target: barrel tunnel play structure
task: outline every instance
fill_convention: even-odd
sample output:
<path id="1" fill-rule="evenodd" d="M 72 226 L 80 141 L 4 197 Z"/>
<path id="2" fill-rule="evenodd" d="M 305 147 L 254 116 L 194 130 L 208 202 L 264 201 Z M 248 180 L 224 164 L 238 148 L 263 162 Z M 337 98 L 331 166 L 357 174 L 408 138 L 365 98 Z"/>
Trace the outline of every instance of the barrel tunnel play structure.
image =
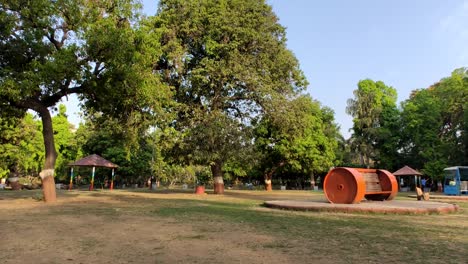
<path id="1" fill-rule="evenodd" d="M 398 194 L 398 184 L 394 175 L 385 170 L 377 169 L 348 168 L 346 167 L 338 167 L 330 170 L 324 180 L 323 189 L 327 200 L 331 203 L 351 204 L 358 203 L 364 199 L 376 201 L 392 200 Z"/>

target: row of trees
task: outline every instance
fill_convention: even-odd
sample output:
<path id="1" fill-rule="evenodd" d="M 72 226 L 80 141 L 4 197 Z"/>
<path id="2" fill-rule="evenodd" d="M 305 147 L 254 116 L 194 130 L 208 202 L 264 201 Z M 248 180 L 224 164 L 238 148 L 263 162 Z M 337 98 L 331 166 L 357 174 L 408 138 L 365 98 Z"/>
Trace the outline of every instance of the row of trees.
<path id="1" fill-rule="evenodd" d="M 94 116 L 86 119 L 77 129 L 67 121 L 65 105 L 59 105 L 59 113 L 52 118 L 54 131 L 55 145 L 58 155 L 55 171 L 55 179 L 66 184 L 70 178 L 70 168 L 68 163 L 90 154 L 96 153 L 118 164 L 117 179 L 120 184 L 144 183 L 151 175 L 170 185 L 174 183 L 195 183 L 198 174 L 205 176 L 207 171 L 211 174 L 209 164 L 194 162 L 191 156 L 196 154 L 182 146 L 184 139 L 180 132 L 171 127 L 165 130 L 153 129 L 141 135 L 137 142 L 129 143 L 118 120 L 108 119 L 104 120 Z M 334 162 L 336 141 L 321 132 L 323 128 L 338 131 L 333 122 L 327 123 L 323 119 L 327 113 L 331 114 L 327 108 L 321 108 L 319 104 L 304 96 L 295 101 L 298 110 L 288 110 L 283 113 L 296 116 L 273 121 L 264 119 L 257 125 L 249 127 L 248 142 L 236 142 L 243 145 L 227 159 L 222 168 L 223 179 L 228 179 L 232 185 L 237 178 L 243 181 L 258 181 L 266 177 L 269 182 L 268 188 L 271 189 L 271 180 L 273 175 L 287 181 L 298 179 L 310 181 L 310 174 L 324 173 Z M 8 126 L 5 122 L 2 131 L 2 164 L 2 177 L 23 176 L 38 177 L 44 162 L 43 139 L 41 135 L 42 123 L 29 112 L 22 119 L 16 119 L 17 124 Z M 75 175 L 80 173 L 85 183 L 90 172 L 75 167 Z M 97 171 L 97 177 L 101 183 L 106 176 L 100 174 L 106 171 Z M 203 181 L 212 181 L 213 177 L 208 178 L 204 177 Z M 293 125 L 299 120 L 301 125 Z"/>
<path id="2" fill-rule="evenodd" d="M 28 109 L 35 111 L 41 119 L 45 155 L 41 156 L 44 162 L 39 174 L 43 182 L 45 201 L 55 201 L 54 176 L 61 156 L 50 113 L 61 99 L 72 94 L 77 94 L 86 117 L 95 131 L 107 131 L 92 136 L 87 150 L 96 152 L 97 146 L 103 147 L 103 136 L 111 136 L 106 149 L 101 150 L 130 160 L 151 139 L 157 147 L 154 151 L 159 154 L 150 168 L 161 171 L 165 164 L 186 166 L 198 164 L 210 167 L 215 182 L 215 193 L 222 193 L 224 188 L 223 171 L 245 175 L 247 170 L 242 165 L 248 157 L 261 156 L 250 165 L 263 171 L 267 180 L 282 167 L 310 173 L 326 170 L 333 162 L 336 130 L 332 113 L 302 93 L 308 84 L 294 55 L 286 47 L 285 29 L 279 23 L 271 7 L 265 1 L 243 0 L 198 1 L 160 0 L 157 15 L 150 17 L 141 17 L 139 2 L 128 0 L 106 1 L 63 0 L 12 1 L 6 0 L 0 3 L 0 87 L 0 106 L 3 120 L 8 121 L 23 117 Z M 293 105 L 299 111 L 290 114 L 286 105 Z M 117 155 L 116 145 L 125 151 Z M 145 162 L 135 162 L 142 167 L 148 167 Z M 311 154 L 306 149 L 320 149 Z M 306 160 L 300 160 L 307 151 Z"/>
<path id="3" fill-rule="evenodd" d="M 357 156 L 352 157 L 354 162 L 368 166 L 386 168 L 393 171 L 404 165 L 408 165 L 422 170 L 424 174 L 435 179 L 441 179 L 444 167 L 459 165 L 468 165 L 468 69 L 462 68 L 453 71 L 451 76 L 442 79 L 433 85 L 425 89 L 414 90 L 408 99 L 398 108 L 396 104 L 396 90 L 380 81 L 364 80 L 359 82 L 358 87 L 354 92 L 354 98 L 349 100 L 347 110 L 354 118 L 353 134 L 349 142 L 350 147 Z"/>
<path id="4" fill-rule="evenodd" d="M 128 0 L 105 1 L 67 0 L 54 1 L 44 0 L 29 1 L 5 0 L 0 2 L 0 100 L 2 131 L 2 148 L 6 148 L 1 174 L 40 169 L 45 201 L 55 201 L 54 177 L 68 161 L 90 153 L 99 154 L 122 166 L 121 173 L 128 177 L 148 175 L 191 174 L 196 166 L 205 166 L 211 171 L 216 193 L 223 193 L 226 176 L 262 175 L 269 190 L 274 175 L 292 175 L 311 178 L 327 171 L 333 165 L 356 163 L 365 166 L 396 167 L 403 158 L 430 173 L 430 167 L 436 171 L 458 154 L 446 154 L 455 147 L 464 146 L 460 152 L 466 163 L 466 71 L 462 70 L 430 89 L 416 91 L 401 109 L 396 108 L 396 91 L 381 82 L 366 80 L 359 82 L 354 98 L 349 101 L 348 111 L 354 118 L 353 136 L 348 144 L 343 140 L 334 121 L 334 113 L 304 93 L 307 82 L 294 55 L 286 46 L 286 32 L 265 0 L 224 0 L 210 1 L 188 0 L 160 0 L 157 15 L 146 17 L 141 15 L 138 1 Z M 54 109 L 59 102 L 71 94 L 78 94 L 86 122 L 74 135 L 68 132 L 62 109 Z M 41 119 L 40 124 L 25 113 L 32 109 Z M 22 159 L 19 152 L 32 148 L 34 154 Z M 440 105 L 432 120 L 426 120 L 433 109 L 432 104 Z M 34 126 L 38 129 L 27 133 L 21 126 Z M 38 151 L 39 141 L 43 144 L 45 152 Z M 37 131 L 42 131 L 42 141 L 37 136 Z M 450 91 L 450 97 L 439 90 Z M 442 161 L 434 157 L 450 157 Z M 51 111 L 59 114 L 52 119 Z M 436 125 L 438 129 L 428 133 Z"/>

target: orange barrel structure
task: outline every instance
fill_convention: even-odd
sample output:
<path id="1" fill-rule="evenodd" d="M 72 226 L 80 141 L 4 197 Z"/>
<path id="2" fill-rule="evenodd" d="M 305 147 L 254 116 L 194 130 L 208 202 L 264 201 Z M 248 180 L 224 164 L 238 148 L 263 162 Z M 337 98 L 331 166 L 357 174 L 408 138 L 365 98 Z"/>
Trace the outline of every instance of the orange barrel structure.
<path id="1" fill-rule="evenodd" d="M 358 203 L 364 199 L 381 201 L 386 200 L 392 200 L 396 195 L 398 191 L 398 184 L 394 175 L 385 170 L 375 169 L 349 168 L 345 167 L 338 167 L 330 170 L 325 178 L 323 186 L 324 192 L 326 197 L 330 203 L 338 203 L 349 204 Z"/>

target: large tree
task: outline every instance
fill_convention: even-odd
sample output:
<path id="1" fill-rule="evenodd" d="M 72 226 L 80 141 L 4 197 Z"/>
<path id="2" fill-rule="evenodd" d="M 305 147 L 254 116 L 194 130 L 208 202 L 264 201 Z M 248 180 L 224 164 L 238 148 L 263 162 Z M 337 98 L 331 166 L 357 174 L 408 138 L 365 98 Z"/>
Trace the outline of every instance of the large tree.
<path id="1" fill-rule="evenodd" d="M 54 131 L 55 147 L 57 151 L 56 172 L 56 176 L 55 177 L 62 181 L 68 177 L 67 172 L 69 168 L 67 165 L 72 161 L 73 161 L 77 158 L 77 154 L 79 147 L 76 143 L 74 131 L 76 130 L 73 124 L 69 123 L 68 118 L 66 114 L 66 108 L 64 104 L 60 104 L 58 108 L 58 113 L 52 119 L 53 127 Z"/>
<path id="2" fill-rule="evenodd" d="M 346 110 L 353 118 L 352 148 L 359 154 L 361 165 L 369 166 L 373 165 L 379 154 L 378 150 L 376 146 L 379 140 L 382 140 L 386 137 L 381 133 L 388 133 L 384 126 L 391 126 L 394 112 L 396 109 L 396 104 L 397 94 L 394 88 L 386 85 L 381 81 L 376 82 L 369 79 L 359 81 L 358 87 L 354 92 L 354 98 L 348 100 L 348 104 Z"/>
<path id="3" fill-rule="evenodd" d="M 41 167 L 40 163 L 44 161 L 43 142 L 41 135 L 41 124 L 34 118 L 32 114 L 28 113 L 22 118 L 12 118 L 4 119 L 0 118 L 0 178 L 10 176 L 14 178 L 24 175 L 29 175 L 38 176 Z"/>
<path id="4" fill-rule="evenodd" d="M 174 88 L 175 98 L 179 105 L 178 117 L 174 125 L 183 135 L 186 156 L 193 162 L 211 166 L 215 184 L 215 193 L 222 193 L 224 189 L 223 174 L 223 165 L 229 160 L 240 154 L 243 147 L 250 142 L 248 128 L 252 118 L 262 114 L 269 103 L 277 98 L 293 94 L 303 89 L 307 85 L 294 54 L 286 48 L 285 28 L 280 25 L 271 7 L 263 0 L 160 0 L 157 14 L 148 26 L 152 31 L 155 38 L 160 39 L 163 53 L 155 69 L 162 75 L 166 83 Z"/>
<path id="5" fill-rule="evenodd" d="M 54 181 L 54 171 L 57 155 L 54 140 L 54 133 L 50 111 L 61 99 L 77 93 L 87 109 L 94 109 L 131 122 L 130 131 L 146 118 L 141 113 L 153 114 L 157 109 L 157 100 L 162 93 L 158 92 L 157 76 L 153 74 L 151 65 L 157 53 L 143 32 L 137 29 L 137 7 L 132 0 L 98 1 L 80 0 L 60 0 L 56 1 L 44 0 L 27 1 L 19 0 L 1 0 L 0 5 L 0 103 L 2 115 L 21 114 L 30 109 L 38 113 L 42 121 L 45 152 L 45 163 L 40 175 L 43 182 L 44 199 L 48 202 L 56 200 Z"/>
<path id="6" fill-rule="evenodd" d="M 139 131 L 135 142 L 129 142 L 129 140 L 133 141 L 136 138 L 127 138 L 127 129 L 119 124 L 119 120 L 111 118 L 102 118 L 99 116 L 91 116 L 86 119 L 86 123 L 82 125 L 77 133 L 82 142 L 81 148 L 83 155 L 97 154 L 113 162 L 119 166 L 117 173 L 119 179 L 122 179 L 122 183 L 132 184 L 133 183 L 143 183 L 151 174 L 151 170 L 152 146 L 148 143 L 149 136 L 145 128 Z M 107 169 L 105 173 L 111 173 Z"/>
<path id="7" fill-rule="evenodd" d="M 468 71 L 465 67 L 454 71 L 450 77 L 444 78 L 427 89 L 414 90 L 409 99 L 402 103 L 402 121 L 403 125 L 402 134 L 402 152 L 410 165 L 423 170 L 425 174 L 430 176 L 436 179 L 443 175 L 443 169 L 448 166 L 463 165 L 468 165 L 467 127 L 468 113 Z"/>
<path id="8" fill-rule="evenodd" d="M 255 144 L 261 160 L 260 165 L 264 174 L 265 186 L 266 190 L 272 190 L 272 178 L 274 174 L 281 170 L 291 174 L 306 174 L 312 176 L 329 170 L 335 160 L 335 152 L 337 145 L 337 128 L 333 121 L 334 120 L 333 113 L 329 108 L 321 108 L 319 103 L 311 100 L 310 96 L 300 96 L 291 100 L 279 101 L 274 110 L 263 116 L 255 130 Z"/>

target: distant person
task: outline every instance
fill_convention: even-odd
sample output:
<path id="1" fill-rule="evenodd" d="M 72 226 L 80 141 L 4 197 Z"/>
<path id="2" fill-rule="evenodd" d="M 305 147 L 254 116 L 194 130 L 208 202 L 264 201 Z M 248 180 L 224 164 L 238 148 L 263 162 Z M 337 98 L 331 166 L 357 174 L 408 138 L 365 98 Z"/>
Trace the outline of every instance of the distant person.
<path id="1" fill-rule="evenodd" d="M 428 192 L 433 191 L 433 187 L 434 188 L 432 179 L 429 178 L 426 183 L 427 188 Z"/>
<path id="2" fill-rule="evenodd" d="M 424 178 L 422 178 L 421 181 L 421 188 L 424 192 L 425 191 L 426 181 L 428 181 Z"/>

